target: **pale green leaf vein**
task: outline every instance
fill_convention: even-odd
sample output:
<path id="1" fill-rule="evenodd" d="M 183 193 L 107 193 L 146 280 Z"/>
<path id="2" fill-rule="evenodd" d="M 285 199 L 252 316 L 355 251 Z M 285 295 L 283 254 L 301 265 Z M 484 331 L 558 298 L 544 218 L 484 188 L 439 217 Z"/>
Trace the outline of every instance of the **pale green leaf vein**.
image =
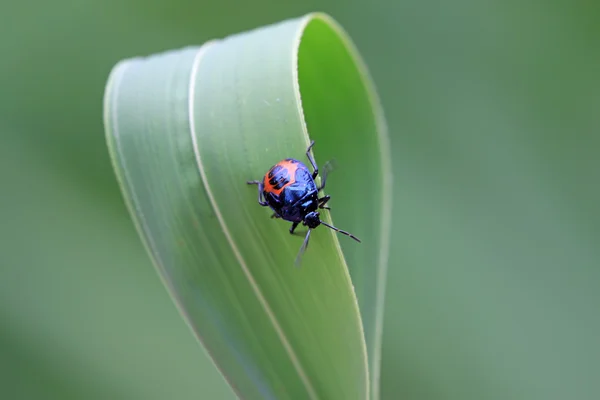
<path id="1" fill-rule="evenodd" d="M 316 392 L 279 322 L 249 269 L 236 244 L 225 222 L 208 182 L 203 163 L 199 150 L 197 139 L 195 121 L 193 117 L 195 106 L 195 83 L 198 70 L 202 56 L 205 52 L 215 42 L 209 42 L 202 46 L 195 57 L 190 77 L 189 92 L 189 116 L 190 132 L 197 164 L 207 195 L 224 234 L 252 289 L 272 324 L 283 346 L 300 378 L 305 386 L 308 393 L 311 399 L 318 399 Z"/>
<path id="2" fill-rule="evenodd" d="M 144 217 L 136 191 L 129 175 L 126 160 L 120 142 L 120 134 L 118 126 L 118 93 L 126 71 L 136 60 L 128 60 L 115 67 L 111 75 L 105 99 L 105 110 L 104 119 L 107 130 L 112 131 L 106 137 L 111 158 L 118 182 L 125 197 L 125 204 L 129 211 L 136 229 L 147 252 L 152 255 L 151 261 L 156 269 L 163 272 L 159 276 L 163 284 L 169 289 L 176 307 L 194 336 L 200 343 L 202 348 L 209 356 L 213 364 L 222 376 L 227 380 L 225 373 L 216 362 L 209 349 L 205 344 L 202 338 L 191 324 L 191 319 L 175 293 L 177 293 L 170 280 L 166 279 L 166 271 L 159 252 Z M 230 385 L 236 396 L 241 397 L 234 385 Z"/>

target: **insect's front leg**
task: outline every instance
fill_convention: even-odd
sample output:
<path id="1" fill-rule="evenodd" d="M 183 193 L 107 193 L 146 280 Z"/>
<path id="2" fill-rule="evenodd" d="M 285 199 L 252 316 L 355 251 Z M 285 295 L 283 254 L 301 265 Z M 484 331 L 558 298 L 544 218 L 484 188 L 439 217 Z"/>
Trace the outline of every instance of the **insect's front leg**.
<path id="1" fill-rule="evenodd" d="M 318 198 L 319 208 L 330 210 L 330 207 L 324 205 L 330 200 L 330 195 L 325 195 L 325 196 L 319 199 Z"/>
<path id="2" fill-rule="evenodd" d="M 293 223 L 289 231 L 290 231 L 290 234 L 294 234 L 294 232 L 299 223 L 300 222 L 293 222 Z"/>

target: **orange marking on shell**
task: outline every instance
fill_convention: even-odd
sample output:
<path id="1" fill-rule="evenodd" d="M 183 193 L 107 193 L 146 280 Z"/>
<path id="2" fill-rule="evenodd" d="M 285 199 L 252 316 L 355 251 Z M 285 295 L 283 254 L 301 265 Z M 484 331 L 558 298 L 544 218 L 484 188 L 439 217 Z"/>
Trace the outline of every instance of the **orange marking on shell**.
<path id="1" fill-rule="evenodd" d="M 288 186 L 296 182 L 295 176 L 298 166 L 295 162 L 286 159 L 281 161 L 276 164 L 265 174 L 263 182 L 265 191 L 278 195 Z M 273 184 L 270 183 L 271 179 L 269 176 L 275 169 L 279 169 L 276 175 L 279 175 L 281 178 L 282 173 L 281 168 L 287 172 L 287 176 L 283 175 L 284 178 L 287 178 L 285 183 L 281 182 L 284 181 L 281 179 Z"/>

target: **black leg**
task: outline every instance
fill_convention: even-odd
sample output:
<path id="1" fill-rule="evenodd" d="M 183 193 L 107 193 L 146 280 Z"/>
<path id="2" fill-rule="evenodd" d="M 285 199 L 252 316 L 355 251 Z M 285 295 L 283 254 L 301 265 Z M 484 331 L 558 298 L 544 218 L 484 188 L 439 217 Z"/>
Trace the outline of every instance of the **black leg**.
<path id="1" fill-rule="evenodd" d="M 325 188 L 325 186 L 328 174 L 334 169 L 332 162 L 328 161 L 329 162 L 326 162 L 323 168 L 324 172 L 323 172 L 321 181 L 321 185 L 318 189 L 318 191 L 320 191 Z"/>
<path id="2" fill-rule="evenodd" d="M 313 140 L 307 149 L 306 154 L 307 158 L 308 158 L 314 170 L 312 177 L 314 179 L 317 177 L 318 173 L 318 167 L 314 159 L 310 153 L 311 149 L 314 145 L 315 144 L 314 140 Z"/>
<path id="3" fill-rule="evenodd" d="M 263 183 L 263 182 L 255 180 L 253 181 L 248 181 L 247 184 L 254 184 L 258 185 L 258 203 L 262 206 L 268 206 L 268 203 L 264 200 L 263 193 L 264 188 Z"/>
<path id="4" fill-rule="evenodd" d="M 271 218 L 281 218 L 280 214 L 279 216 L 275 211 L 271 216 Z"/>
<path id="5" fill-rule="evenodd" d="M 299 223 L 300 222 L 293 222 L 293 223 L 289 231 L 291 233 L 289 234 L 294 234 L 294 232 Z"/>
<path id="6" fill-rule="evenodd" d="M 331 209 L 327 206 L 324 205 L 330 200 L 330 195 L 327 195 L 323 197 L 319 199 L 318 198 L 319 208 L 326 209 Z"/>

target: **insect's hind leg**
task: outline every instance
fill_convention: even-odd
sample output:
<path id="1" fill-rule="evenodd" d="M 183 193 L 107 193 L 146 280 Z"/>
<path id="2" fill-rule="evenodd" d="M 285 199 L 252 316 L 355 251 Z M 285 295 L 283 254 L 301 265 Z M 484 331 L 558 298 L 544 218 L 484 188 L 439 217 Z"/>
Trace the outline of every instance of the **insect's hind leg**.
<path id="1" fill-rule="evenodd" d="M 264 187 L 263 182 L 256 180 L 252 180 L 254 181 L 247 181 L 247 184 L 252 185 L 250 184 L 254 184 L 258 185 L 258 203 L 262 206 L 268 206 L 268 203 L 264 200 L 264 196 L 263 193 Z"/>
<path id="2" fill-rule="evenodd" d="M 314 140 L 312 140 L 306 151 L 306 155 L 310 162 L 314 170 L 312 176 L 313 180 L 317 177 L 318 173 L 319 172 L 318 167 L 313 157 L 310 153 L 311 150 L 315 143 Z"/>

